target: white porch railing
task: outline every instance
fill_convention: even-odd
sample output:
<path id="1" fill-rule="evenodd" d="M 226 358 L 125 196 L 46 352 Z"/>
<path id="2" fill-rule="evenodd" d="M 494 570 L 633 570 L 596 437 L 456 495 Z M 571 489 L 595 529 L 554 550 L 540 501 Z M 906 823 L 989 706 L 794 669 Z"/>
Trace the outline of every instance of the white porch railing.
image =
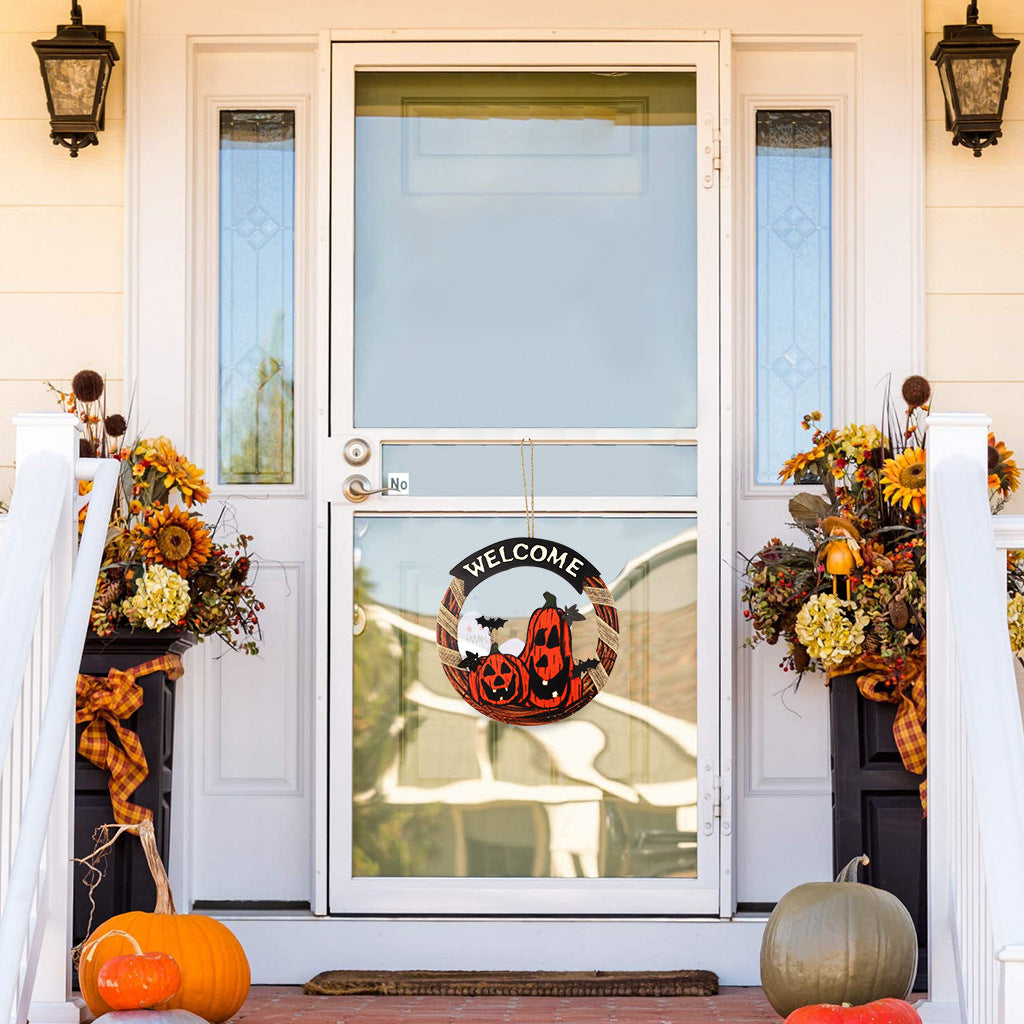
<path id="1" fill-rule="evenodd" d="M 920 1008 L 925 1020 L 954 1024 L 1021 1024 L 1024 1020 L 1024 733 L 1006 624 L 1005 550 L 1024 546 L 1024 517 L 992 516 L 988 507 L 987 417 L 973 414 L 937 414 L 929 418 L 928 439 L 928 788 L 930 1000 Z"/>
<path id="2" fill-rule="evenodd" d="M 73 795 L 70 744 L 77 674 L 119 469 L 115 460 L 78 459 L 77 420 L 67 414 L 30 414 L 17 418 L 17 473 L 10 513 L 5 518 L 0 565 L 0 616 L 5 638 L 4 658 L 0 663 L 0 966 L 0 1021 L 18 1024 L 31 1020 L 46 1024 L 80 1019 L 78 1007 L 71 1001 L 69 961 Z M 77 481 L 92 480 L 89 511 L 76 556 Z"/>

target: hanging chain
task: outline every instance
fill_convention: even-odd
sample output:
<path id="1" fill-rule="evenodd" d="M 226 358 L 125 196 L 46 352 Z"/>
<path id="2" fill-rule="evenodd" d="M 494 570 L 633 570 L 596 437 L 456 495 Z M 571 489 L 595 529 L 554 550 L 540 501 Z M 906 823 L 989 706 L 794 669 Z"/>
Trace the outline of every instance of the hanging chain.
<path id="1" fill-rule="evenodd" d="M 521 460 L 523 477 L 524 497 L 526 511 L 527 535 L 530 539 L 534 537 L 535 517 L 534 470 L 534 445 L 532 439 L 524 437 L 521 441 Z M 529 486 L 527 482 L 525 455 L 525 444 L 529 444 L 531 456 Z"/>

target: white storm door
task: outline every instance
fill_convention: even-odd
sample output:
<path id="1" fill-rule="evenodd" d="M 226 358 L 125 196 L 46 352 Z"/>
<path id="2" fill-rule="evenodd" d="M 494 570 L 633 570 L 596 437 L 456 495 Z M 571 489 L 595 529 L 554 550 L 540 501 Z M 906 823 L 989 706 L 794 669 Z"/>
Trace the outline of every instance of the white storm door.
<path id="1" fill-rule="evenodd" d="M 719 842 L 715 792 L 720 738 L 720 526 L 719 199 L 713 140 L 719 123 L 718 43 L 403 43 L 334 43 L 332 73 L 330 426 L 324 471 L 330 510 L 329 908 L 332 913 L 597 914 L 717 914 L 719 910 Z M 570 720 L 540 727 L 509 727 L 482 717 L 459 698 L 442 672 L 435 646 L 435 617 L 454 563 L 487 542 L 524 532 L 520 441 L 535 444 L 537 535 L 571 545 L 595 562 L 616 598 L 624 640 L 609 684 Z M 514 618 L 529 614 L 528 599 L 507 572 L 473 592 Z M 409 488 L 350 502 L 341 485 L 353 473 L 379 488 L 396 473 L 407 474 Z M 365 440 L 368 456 L 346 459 L 345 444 Z"/>

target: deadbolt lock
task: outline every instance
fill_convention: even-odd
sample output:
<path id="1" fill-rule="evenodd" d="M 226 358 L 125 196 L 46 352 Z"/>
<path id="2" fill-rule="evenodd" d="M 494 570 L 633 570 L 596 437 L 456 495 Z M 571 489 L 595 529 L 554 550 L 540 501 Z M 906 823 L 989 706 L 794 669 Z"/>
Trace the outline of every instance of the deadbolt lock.
<path id="1" fill-rule="evenodd" d="M 371 446 L 367 441 L 361 438 L 352 438 L 344 445 L 343 454 L 346 462 L 354 466 L 359 466 L 365 464 L 369 459 L 371 455 Z"/>

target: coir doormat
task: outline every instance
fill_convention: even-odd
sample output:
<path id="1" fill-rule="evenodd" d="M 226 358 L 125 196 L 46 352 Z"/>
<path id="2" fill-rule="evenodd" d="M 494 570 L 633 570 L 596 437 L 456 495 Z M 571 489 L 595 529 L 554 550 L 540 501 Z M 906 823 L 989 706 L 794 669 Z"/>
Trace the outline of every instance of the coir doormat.
<path id="1" fill-rule="evenodd" d="M 636 972 L 618 971 L 570 972 L 542 972 L 394 971 L 333 970 L 320 973 L 303 986 L 306 995 L 452 996 L 458 997 L 514 996 L 521 997 L 659 997 L 710 996 L 718 994 L 718 977 L 713 972 L 702 970 Z"/>

